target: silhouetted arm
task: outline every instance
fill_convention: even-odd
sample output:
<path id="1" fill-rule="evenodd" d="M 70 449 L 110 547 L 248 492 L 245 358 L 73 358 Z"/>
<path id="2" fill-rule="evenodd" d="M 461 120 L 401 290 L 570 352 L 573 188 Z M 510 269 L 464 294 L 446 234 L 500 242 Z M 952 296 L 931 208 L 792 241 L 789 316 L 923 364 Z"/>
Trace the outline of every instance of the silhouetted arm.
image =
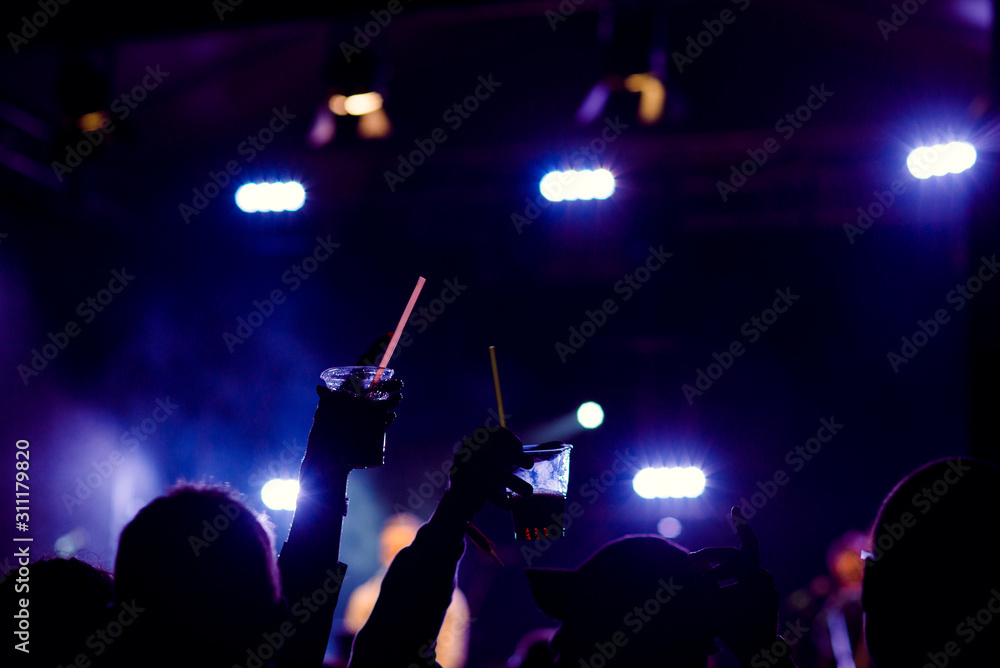
<path id="1" fill-rule="evenodd" d="M 521 442 L 507 429 L 499 429 L 481 447 L 469 439 L 456 455 L 451 477 L 451 486 L 443 496 L 430 520 L 420 528 L 412 544 L 398 553 L 387 571 L 373 613 L 355 638 L 349 668 L 400 668 L 436 666 L 434 646 L 455 587 L 457 568 L 465 549 L 464 536 L 469 522 L 488 499 L 499 505 L 505 504 L 507 487 L 526 495 L 531 492 L 530 485 L 512 475 L 511 471 L 519 466 L 530 468 L 533 459 L 524 455 Z"/>
<path id="2" fill-rule="evenodd" d="M 420 528 L 412 544 L 397 554 L 384 577 L 378 599 L 370 617 L 355 638 L 349 668 L 378 668 L 420 666 L 436 666 L 434 646 L 456 585 L 457 568 L 465 548 L 465 528 L 476 509 L 452 490 L 447 490 L 430 520 Z"/>
<path id="3" fill-rule="evenodd" d="M 292 632 L 287 634 L 276 663 L 282 668 L 321 666 L 327 645 L 346 567 L 338 561 L 343 522 L 347 509 L 347 481 L 350 471 L 363 461 L 371 459 L 360 449 L 384 432 L 395 416 L 391 411 L 399 401 L 400 381 L 389 381 L 378 385 L 389 397 L 381 400 L 357 397 L 345 392 L 334 392 L 323 386 L 316 388 L 320 398 L 299 476 L 300 489 L 291 530 L 278 559 L 282 580 L 282 590 L 289 608 Z"/>

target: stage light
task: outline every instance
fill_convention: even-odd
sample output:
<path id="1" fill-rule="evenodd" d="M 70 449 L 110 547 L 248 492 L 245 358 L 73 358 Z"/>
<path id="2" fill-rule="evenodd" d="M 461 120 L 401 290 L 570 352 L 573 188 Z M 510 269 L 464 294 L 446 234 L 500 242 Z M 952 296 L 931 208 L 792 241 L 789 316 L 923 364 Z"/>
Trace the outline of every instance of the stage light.
<path id="1" fill-rule="evenodd" d="M 679 520 L 673 517 L 664 517 L 657 523 L 657 530 L 659 534 L 666 538 L 674 538 L 680 535 L 682 530 L 682 526 Z"/>
<path id="2" fill-rule="evenodd" d="M 299 484 L 297 480 L 281 479 L 272 479 L 265 484 L 261 491 L 261 497 L 265 505 L 272 510 L 295 510 L 297 497 L 299 489 Z"/>
<path id="3" fill-rule="evenodd" d="M 357 133 L 359 137 L 364 140 L 388 138 L 392 131 L 392 125 L 388 116 L 383 109 L 380 108 L 359 117 L 357 127 Z"/>
<path id="4" fill-rule="evenodd" d="M 920 179 L 926 179 L 932 176 L 943 176 L 949 173 L 959 173 L 972 167 L 976 163 L 977 155 L 975 147 L 966 142 L 953 141 L 946 144 L 920 147 L 911 151 L 907 159 L 907 167 L 913 176 Z"/>
<path id="5" fill-rule="evenodd" d="M 369 93 L 358 94 L 350 96 L 344 101 L 344 109 L 349 114 L 359 116 L 373 112 L 382 108 L 383 102 L 382 96 L 377 92 L 367 92 Z"/>
<path id="6" fill-rule="evenodd" d="M 330 97 L 328 104 L 329 108 L 334 114 L 342 116 L 347 115 L 345 104 L 347 99 L 346 96 L 339 94 L 335 94 Z"/>
<path id="7" fill-rule="evenodd" d="M 305 192 L 301 184 L 294 182 L 279 182 L 275 183 L 250 183 L 242 185 L 235 194 L 236 205 L 243 211 L 248 213 L 261 212 L 296 211 L 303 206 L 305 199 Z"/>
<path id="8" fill-rule="evenodd" d="M 349 115 L 360 116 L 374 112 L 382 108 L 383 104 L 383 98 L 381 94 L 377 92 L 369 92 L 347 96 L 340 94 L 336 94 L 330 97 L 328 104 L 330 110 L 334 113 L 341 116 Z"/>
<path id="9" fill-rule="evenodd" d="M 615 181 L 611 172 L 606 169 L 599 169 L 594 171 L 588 170 L 577 171 L 571 170 L 561 172 L 556 171 L 546 174 L 540 182 L 540 192 L 547 199 L 554 202 L 599 199 L 606 199 L 612 195 L 615 189 Z"/>
<path id="10" fill-rule="evenodd" d="M 662 498 L 693 498 L 699 496 L 704 490 L 706 482 L 704 473 L 696 467 L 671 467 L 667 468 L 646 468 L 639 471 L 633 479 L 633 487 L 637 494 L 645 499 Z"/>
<path id="11" fill-rule="evenodd" d="M 54 546 L 57 556 L 64 558 L 69 558 L 88 545 L 90 537 L 88 532 L 82 527 L 78 527 L 61 536 L 55 542 Z"/>
<path id="12" fill-rule="evenodd" d="M 580 405 L 577 411 L 577 420 L 581 426 L 587 429 L 592 429 L 596 428 L 602 424 L 604 419 L 604 412 L 601 406 L 597 402 L 589 401 Z"/>

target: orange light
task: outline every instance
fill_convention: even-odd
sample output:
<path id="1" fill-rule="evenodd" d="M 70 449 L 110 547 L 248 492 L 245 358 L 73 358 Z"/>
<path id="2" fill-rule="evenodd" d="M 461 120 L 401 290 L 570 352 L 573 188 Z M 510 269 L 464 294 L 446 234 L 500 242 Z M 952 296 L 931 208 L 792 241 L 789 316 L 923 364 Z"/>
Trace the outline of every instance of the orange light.
<path id="1" fill-rule="evenodd" d="M 103 111 L 98 111 L 85 114 L 78 119 L 77 123 L 79 128 L 86 132 L 94 132 L 106 126 L 106 123 L 109 119 L 107 112 Z"/>
<path id="2" fill-rule="evenodd" d="M 640 121 L 646 125 L 651 125 L 659 121 L 663 117 L 666 95 L 666 89 L 660 80 L 654 75 L 647 73 L 630 74 L 623 82 L 627 91 L 640 93 L 639 107 L 637 114 Z"/>
<path id="3" fill-rule="evenodd" d="M 362 139 L 383 139 L 389 136 L 392 131 L 392 125 L 387 115 L 383 109 L 380 108 L 360 116 L 358 120 L 357 130 L 358 136 Z"/>
<path id="4" fill-rule="evenodd" d="M 345 104 L 347 98 L 343 95 L 337 94 L 332 96 L 329 101 L 329 108 L 334 114 L 342 116 L 347 115 Z"/>

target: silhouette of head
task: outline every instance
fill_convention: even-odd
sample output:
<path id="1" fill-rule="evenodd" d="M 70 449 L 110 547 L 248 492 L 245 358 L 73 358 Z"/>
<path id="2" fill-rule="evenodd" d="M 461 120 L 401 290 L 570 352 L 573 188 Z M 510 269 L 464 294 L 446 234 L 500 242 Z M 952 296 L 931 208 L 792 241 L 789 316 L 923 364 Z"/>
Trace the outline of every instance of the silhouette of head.
<path id="1" fill-rule="evenodd" d="M 96 653 L 96 634 L 106 629 L 108 609 L 113 597 L 111 575 L 77 559 L 52 558 L 38 561 L 27 566 L 27 578 L 20 573 L 18 564 L 5 576 L 0 587 L 3 617 L 17 631 L 22 608 L 19 602 L 23 599 L 28 602 L 26 623 L 29 654 L 14 648 L 23 639 L 9 633 L 0 656 L 6 657 L 3 665 L 52 668 L 58 665 L 72 665 L 80 654 L 85 655 L 91 666 L 103 665 Z"/>
<path id="2" fill-rule="evenodd" d="M 555 665 L 559 668 L 593 664 L 592 659 L 602 656 L 607 666 L 662 665 L 685 667 L 705 666 L 707 655 L 716 651 L 712 641 L 716 634 L 710 619 L 706 586 L 697 576 L 686 550 L 659 536 L 627 536 L 605 545 L 575 570 L 549 569 L 527 569 L 526 573 L 537 605 L 548 615 L 563 622 L 551 640 L 551 646 L 558 656 Z"/>
<path id="3" fill-rule="evenodd" d="M 116 563 L 116 599 L 125 610 L 132 608 L 133 625 L 127 645 L 130 661 L 137 651 L 145 660 L 164 657 L 164 651 L 173 654 L 169 663 L 181 661 L 198 665 L 224 665 L 228 668 L 245 660 L 247 648 L 259 644 L 262 632 L 273 630 L 280 622 L 282 611 L 280 582 L 271 532 L 252 510 L 243 505 L 225 488 L 182 486 L 144 507 L 122 532 Z"/>
<path id="4" fill-rule="evenodd" d="M 910 474 L 895 486 L 883 503 L 873 527 L 871 554 L 866 558 L 862 594 L 865 617 L 865 633 L 870 655 L 878 668 L 946 665 L 952 667 L 993 665 L 1000 650 L 1000 562 L 996 555 L 994 530 L 988 514 L 1000 485 L 1000 470 L 991 464 L 966 457 L 933 461 Z"/>

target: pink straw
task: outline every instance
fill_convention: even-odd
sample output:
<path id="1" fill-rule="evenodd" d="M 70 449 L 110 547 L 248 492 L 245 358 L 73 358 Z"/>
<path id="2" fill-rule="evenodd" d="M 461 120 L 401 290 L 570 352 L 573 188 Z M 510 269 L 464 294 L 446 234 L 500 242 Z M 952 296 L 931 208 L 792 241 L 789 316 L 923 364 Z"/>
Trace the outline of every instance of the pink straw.
<path id="1" fill-rule="evenodd" d="M 371 387 L 373 387 L 379 382 L 388 363 L 401 335 L 403 329 L 410 316 L 412 310 L 425 282 L 425 277 L 418 277 L 418 280 L 405 309 L 386 349 L 381 362 L 375 374 Z"/>

